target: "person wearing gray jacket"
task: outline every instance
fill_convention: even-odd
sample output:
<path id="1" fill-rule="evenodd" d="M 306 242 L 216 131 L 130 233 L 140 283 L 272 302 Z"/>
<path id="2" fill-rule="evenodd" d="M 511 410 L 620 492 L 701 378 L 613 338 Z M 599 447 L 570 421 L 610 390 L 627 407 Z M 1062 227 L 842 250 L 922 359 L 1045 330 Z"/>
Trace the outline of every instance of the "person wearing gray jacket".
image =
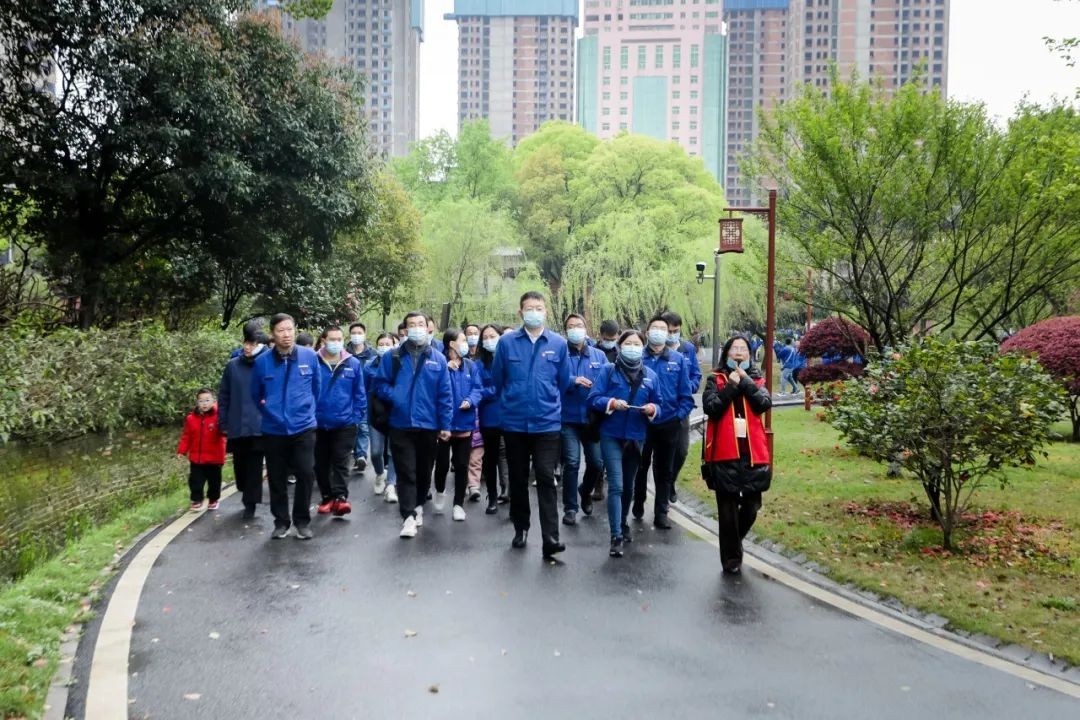
<path id="1" fill-rule="evenodd" d="M 256 505 L 262 503 L 263 465 L 264 458 L 261 443 L 261 416 L 250 392 L 253 368 L 256 358 L 267 350 L 268 337 L 264 332 L 260 322 L 255 320 L 247 322 L 243 329 L 243 343 L 242 352 L 230 360 L 224 369 L 218 392 L 218 408 L 221 427 L 227 438 L 227 451 L 232 454 L 234 473 L 237 488 L 242 494 L 244 509 L 243 518 L 248 519 L 254 518 Z"/>

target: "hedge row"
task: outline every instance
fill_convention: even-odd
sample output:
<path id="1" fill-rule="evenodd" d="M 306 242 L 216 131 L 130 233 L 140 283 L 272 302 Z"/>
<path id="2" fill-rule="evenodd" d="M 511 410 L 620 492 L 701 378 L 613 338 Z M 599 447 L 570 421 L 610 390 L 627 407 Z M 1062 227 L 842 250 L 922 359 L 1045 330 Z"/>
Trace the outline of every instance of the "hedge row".
<path id="1" fill-rule="evenodd" d="M 216 388 L 231 349 L 237 345 L 235 334 L 212 329 L 172 334 L 157 324 L 141 324 L 106 330 L 66 330 L 38 335 L 29 334 L 10 335 L 0 334 L 0 444 L 15 439 L 35 445 L 97 432 L 112 433 L 117 431 L 178 422 L 194 403 L 193 394 L 202 385 Z"/>

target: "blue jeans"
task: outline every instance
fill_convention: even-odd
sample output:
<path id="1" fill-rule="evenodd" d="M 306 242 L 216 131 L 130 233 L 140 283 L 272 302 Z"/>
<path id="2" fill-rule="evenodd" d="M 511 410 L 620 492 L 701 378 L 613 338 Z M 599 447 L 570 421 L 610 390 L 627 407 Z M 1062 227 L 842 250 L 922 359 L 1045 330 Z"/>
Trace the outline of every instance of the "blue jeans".
<path id="1" fill-rule="evenodd" d="M 367 457 L 370 431 L 368 421 L 365 419 L 358 424 L 357 436 L 355 441 L 354 454 L 355 458 Z"/>
<path id="2" fill-rule="evenodd" d="M 641 460 L 641 441 L 625 440 L 602 436 L 599 444 L 607 476 L 608 486 L 607 505 L 611 537 L 622 537 L 622 527 L 626 522 L 633 497 L 634 483 Z"/>
<path id="3" fill-rule="evenodd" d="M 370 431 L 371 451 L 371 460 L 373 469 L 376 475 L 381 475 L 385 470 L 387 485 L 396 485 L 396 475 L 387 437 L 372 427 Z"/>
<path id="4" fill-rule="evenodd" d="M 579 473 L 581 457 L 581 448 L 584 448 L 586 467 L 582 487 L 591 489 L 603 471 L 603 463 L 599 443 L 587 441 L 580 438 L 585 426 L 580 424 L 563 424 L 561 431 L 561 448 L 563 512 L 579 511 Z"/>
<path id="5" fill-rule="evenodd" d="M 795 393 L 799 390 L 793 376 L 793 368 L 783 368 L 781 373 L 780 392 L 784 392 L 786 384 L 790 385 L 792 389 L 792 393 Z"/>

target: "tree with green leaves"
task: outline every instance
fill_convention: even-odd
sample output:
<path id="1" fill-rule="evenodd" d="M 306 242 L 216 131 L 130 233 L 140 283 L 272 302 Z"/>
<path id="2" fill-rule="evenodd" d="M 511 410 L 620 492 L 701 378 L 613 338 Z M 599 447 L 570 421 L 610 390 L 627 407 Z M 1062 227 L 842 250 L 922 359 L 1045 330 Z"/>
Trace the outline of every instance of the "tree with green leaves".
<path id="1" fill-rule="evenodd" d="M 325 255 L 339 229 L 365 212 L 357 188 L 365 185 L 367 165 L 359 79 L 349 69 L 307 58 L 266 19 L 241 15 L 249 6 L 242 0 L 119 0 L 107 3 L 7 3 L 0 13 L 0 194 L 15 188 L 38 207 L 27 228 L 46 242 L 45 265 L 53 282 L 78 301 L 80 326 L 97 324 L 108 302 L 138 308 L 153 283 L 164 274 L 180 281 L 195 258 L 202 284 L 213 288 L 201 271 L 241 255 L 251 265 L 282 256 L 295 263 Z M 40 70 L 53 67 L 59 80 L 55 96 L 41 91 Z"/>

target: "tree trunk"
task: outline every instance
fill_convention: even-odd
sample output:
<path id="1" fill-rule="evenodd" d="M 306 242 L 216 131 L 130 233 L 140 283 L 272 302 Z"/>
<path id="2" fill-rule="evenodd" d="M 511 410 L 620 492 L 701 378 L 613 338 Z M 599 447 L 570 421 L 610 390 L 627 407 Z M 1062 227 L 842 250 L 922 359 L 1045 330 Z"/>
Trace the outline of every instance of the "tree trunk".
<path id="1" fill-rule="evenodd" d="M 1072 423 L 1073 432 L 1072 433 L 1072 442 L 1080 442 L 1080 396 L 1074 396 L 1071 398 L 1070 411 L 1070 416 Z"/>
<path id="2" fill-rule="evenodd" d="M 939 524 L 943 524 L 943 514 L 941 508 L 941 491 L 940 482 L 936 481 L 923 483 L 924 490 L 928 498 L 931 509 L 931 519 Z"/>

